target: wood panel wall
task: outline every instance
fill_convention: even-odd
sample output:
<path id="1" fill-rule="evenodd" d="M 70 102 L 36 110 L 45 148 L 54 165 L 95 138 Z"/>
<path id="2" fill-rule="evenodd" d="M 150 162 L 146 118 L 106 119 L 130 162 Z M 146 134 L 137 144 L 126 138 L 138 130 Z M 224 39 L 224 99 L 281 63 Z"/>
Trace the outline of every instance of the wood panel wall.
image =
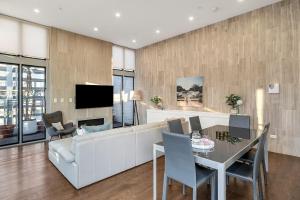
<path id="1" fill-rule="evenodd" d="M 252 116 L 253 126 L 257 125 L 256 89 L 264 88 L 264 106 L 265 122 L 269 121 L 271 125 L 270 133 L 278 136 L 277 140 L 270 139 L 270 150 L 281 153 L 300 156 L 300 83 L 299 79 L 300 67 L 300 0 L 286 0 L 227 20 L 174 38 L 137 50 L 136 55 L 136 89 L 141 89 L 144 94 L 144 101 L 139 106 L 142 121 L 145 122 L 146 110 L 150 105 L 150 98 L 155 95 L 162 95 L 166 108 L 176 109 L 176 81 L 177 77 L 204 76 L 204 109 L 223 112 L 229 112 L 229 108 L 225 103 L 225 96 L 231 93 L 240 94 L 245 101 L 241 111 Z M 266 93 L 266 88 L 269 83 L 280 83 L 280 94 L 273 95 Z M 178 108 L 182 109 L 192 109 L 190 108 Z"/>
<path id="2" fill-rule="evenodd" d="M 48 70 L 49 78 L 49 96 L 48 98 L 49 108 L 48 112 L 59 110 L 63 111 L 65 121 L 72 121 L 77 123 L 77 120 L 83 119 L 104 117 L 106 122 L 112 122 L 112 109 L 110 108 L 82 109 L 76 110 L 74 101 L 75 93 L 75 84 L 85 84 L 86 82 L 107 85 L 112 85 L 112 79 L 111 63 L 112 55 L 112 44 L 107 42 L 65 31 L 54 28 L 51 28 L 50 51 L 50 62 Z M 54 98 L 57 98 L 58 103 L 54 103 Z M 72 98 L 72 103 L 69 102 L 69 98 Z M 64 98 L 64 102 L 61 102 L 61 98 Z"/>

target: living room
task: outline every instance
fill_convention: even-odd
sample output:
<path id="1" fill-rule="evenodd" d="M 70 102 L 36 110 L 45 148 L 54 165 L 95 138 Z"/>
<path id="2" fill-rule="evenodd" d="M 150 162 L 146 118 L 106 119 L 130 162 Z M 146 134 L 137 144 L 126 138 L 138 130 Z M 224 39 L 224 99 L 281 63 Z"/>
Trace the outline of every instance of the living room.
<path id="1" fill-rule="evenodd" d="M 300 0 L 271 0 L 189 1 L 119 1 L 69 1 L 1 0 L 0 5 L 0 85 L 1 89 L 0 110 L 0 199 L 193 199 L 300 199 L 298 176 L 297 171 L 300 165 L 300 137 L 298 133 L 299 103 L 300 35 Z M 193 151 L 196 173 L 199 167 L 210 175 L 194 187 L 186 179 L 179 176 L 190 177 L 185 168 L 176 167 L 187 161 L 189 147 Z M 240 179 L 239 171 L 232 167 L 241 164 L 237 169 L 251 169 L 253 176 Z M 235 127 L 234 120 L 242 120 L 246 127 Z M 242 159 L 250 152 L 254 152 L 252 161 Z M 173 149 L 171 143 L 181 139 L 178 148 Z M 185 158 L 180 157 L 186 149 Z"/>

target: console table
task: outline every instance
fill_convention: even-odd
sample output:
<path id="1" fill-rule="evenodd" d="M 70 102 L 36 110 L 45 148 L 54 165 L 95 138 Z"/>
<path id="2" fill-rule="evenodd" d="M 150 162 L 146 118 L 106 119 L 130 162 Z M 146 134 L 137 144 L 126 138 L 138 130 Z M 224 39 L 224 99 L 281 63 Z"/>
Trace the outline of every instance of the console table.
<path id="1" fill-rule="evenodd" d="M 211 112 L 190 111 L 180 110 L 166 110 L 152 109 L 148 109 L 147 112 L 147 123 L 158 122 L 165 121 L 163 120 L 174 118 L 184 118 L 188 121 L 189 117 L 195 116 L 199 116 L 200 118 L 201 125 L 203 129 L 217 125 L 221 125 L 228 126 L 229 124 L 229 118 L 230 114 L 225 113 Z"/>

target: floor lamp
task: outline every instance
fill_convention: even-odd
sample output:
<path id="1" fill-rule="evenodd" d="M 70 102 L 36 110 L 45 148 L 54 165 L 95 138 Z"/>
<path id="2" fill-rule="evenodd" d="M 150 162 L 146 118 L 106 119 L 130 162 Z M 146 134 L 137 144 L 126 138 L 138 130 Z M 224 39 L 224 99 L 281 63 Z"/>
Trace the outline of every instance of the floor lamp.
<path id="1" fill-rule="evenodd" d="M 132 97 L 132 99 L 134 103 L 134 113 L 136 117 L 137 121 L 137 125 L 139 125 L 139 117 L 137 107 L 137 101 L 141 101 L 142 99 L 141 91 L 137 90 L 138 91 L 134 91 L 134 93 Z"/>

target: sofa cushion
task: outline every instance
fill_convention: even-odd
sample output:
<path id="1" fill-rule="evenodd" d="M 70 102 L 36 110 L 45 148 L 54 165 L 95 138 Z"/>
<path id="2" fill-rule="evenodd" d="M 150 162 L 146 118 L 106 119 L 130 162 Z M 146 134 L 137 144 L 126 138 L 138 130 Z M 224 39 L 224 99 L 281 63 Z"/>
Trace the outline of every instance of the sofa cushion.
<path id="1" fill-rule="evenodd" d="M 70 163 L 74 161 L 75 160 L 75 156 L 74 155 L 71 151 L 71 148 L 72 138 L 66 138 L 64 139 L 58 140 L 50 142 L 49 145 L 49 149 L 53 151 L 58 153 L 66 162 L 70 162 Z"/>
<path id="2" fill-rule="evenodd" d="M 93 126 L 89 126 L 83 125 L 81 127 L 84 131 L 86 133 L 90 133 L 99 132 L 103 131 L 108 130 L 111 128 L 111 124 L 110 123 L 106 123 L 102 125 Z"/>
<path id="3" fill-rule="evenodd" d="M 146 129 L 157 128 L 162 126 L 162 123 L 160 122 L 155 122 L 151 123 L 141 125 L 135 126 L 134 126 L 131 128 L 135 131 L 143 130 Z"/>
<path id="4" fill-rule="evenodd" d="M 119 134 L 133 132 L 132 128 L 131 127 L 128 127 L 124 128 L 119 128 L 111 129 L 104 131 L 100 132 L 102 134 L 99 134 L 99 132 L 95 132 L 93 133 L 81 135 L 77 135 L 73 137 L 73 141 L 77 142 L 84 141 L 97 138 L 98 137 L 103 137 L 109 135 L 115 134 Z"/>

